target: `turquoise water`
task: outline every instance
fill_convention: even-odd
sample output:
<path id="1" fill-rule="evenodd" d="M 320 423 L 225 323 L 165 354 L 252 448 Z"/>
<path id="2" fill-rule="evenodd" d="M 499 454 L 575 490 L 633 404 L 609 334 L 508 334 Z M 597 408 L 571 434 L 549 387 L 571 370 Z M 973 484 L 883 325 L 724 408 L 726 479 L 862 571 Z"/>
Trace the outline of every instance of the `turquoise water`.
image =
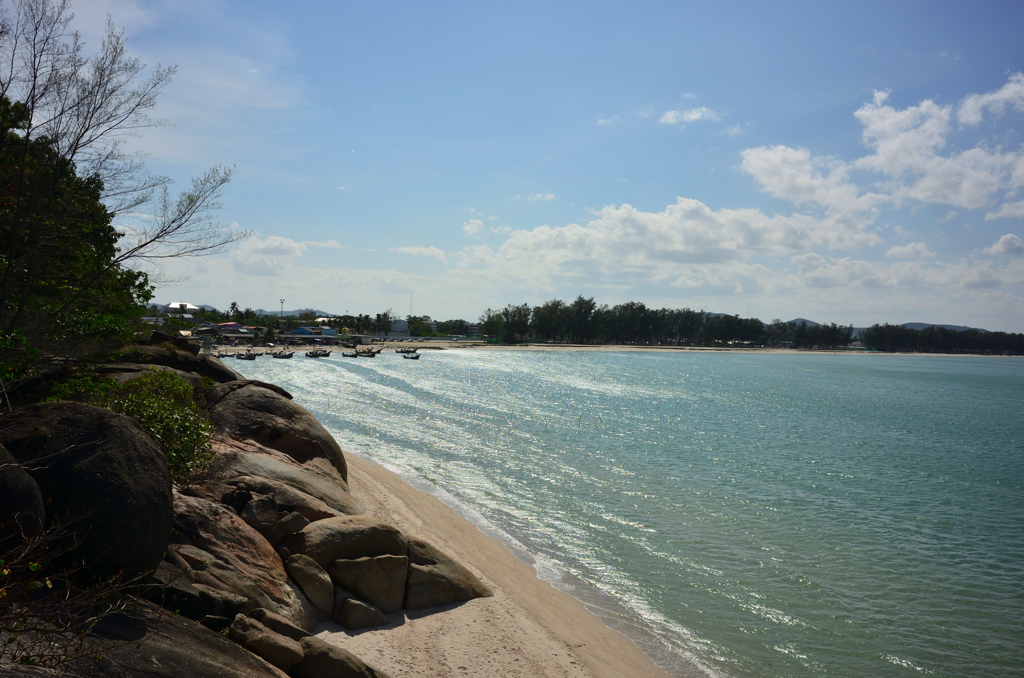
<path id="1" fill-rule="evenodd" d="M 387 352 L 374 360 L 346 358 L 238 361 L 228 363 L 249 377 L 281 384 L 322 421 L 344 448 L 421 480 L 482 525 L 532 557 L 542 575 L 591 604 L 674 676 L 699 675 L 692 666 L 718 676 L 1021 676 L 1024 655 L 1024 359 L 902 356 L 458 350 L 427 353 L 416 363 Z"/>

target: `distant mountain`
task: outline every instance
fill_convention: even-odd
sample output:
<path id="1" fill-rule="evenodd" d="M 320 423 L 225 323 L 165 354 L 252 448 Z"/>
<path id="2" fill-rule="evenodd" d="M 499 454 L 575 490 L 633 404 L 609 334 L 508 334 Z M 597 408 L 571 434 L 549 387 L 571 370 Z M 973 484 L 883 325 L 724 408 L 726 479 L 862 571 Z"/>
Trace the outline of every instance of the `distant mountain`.
<path id="1" fill-rule="evenodd" d="M 936 324 L 928 323 L 912 322 L 910 323 L 904 323 L 899 326 L 907 329 L 920 330 L 930 327 L 938 327 L 955 331 L 959 331 L 976 330 L 981 333 L 988 333 L 991 331 L 980 328 L 975 328 L 964 326 L 945 324 Z"/>
<path id="2" fill-rule="evenodd" d="M 799 325 L 805 322 L 808 327 L 816 327 L 822 324 L 803 318 L 797 318 L 787 322 Z"/>

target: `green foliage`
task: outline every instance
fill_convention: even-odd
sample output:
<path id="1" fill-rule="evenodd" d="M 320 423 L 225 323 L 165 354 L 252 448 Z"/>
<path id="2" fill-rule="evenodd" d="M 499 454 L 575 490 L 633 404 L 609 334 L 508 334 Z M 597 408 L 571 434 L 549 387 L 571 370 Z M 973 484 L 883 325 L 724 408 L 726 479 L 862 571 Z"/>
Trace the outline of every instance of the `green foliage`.
<path id="1" fill-rule="evenodd" d="M 174 483 L 185 484 L 193 473 L 204 468 L 213 455 L 210 444 L 214 430 L 209 421 L 203 416 L 201 404 L 205 402 L 213 381 L 206 377 L 194 388 L 176 374 L 162 371 L 154 371 L 120 385 L 108 379 L 79 376 L 65 382 L 54 388 L 51 400 L 73 400 L 107 408 L 131 418 L 159 441 L 166 455 Z"/>

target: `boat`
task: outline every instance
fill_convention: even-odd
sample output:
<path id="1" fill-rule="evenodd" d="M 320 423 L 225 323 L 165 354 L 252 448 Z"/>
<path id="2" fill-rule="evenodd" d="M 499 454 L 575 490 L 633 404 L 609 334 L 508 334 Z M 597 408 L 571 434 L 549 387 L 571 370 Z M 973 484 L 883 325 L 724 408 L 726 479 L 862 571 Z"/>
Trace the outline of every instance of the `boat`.
<path id="1" fill-rule="evenodd" d="M 374 358 L 379 354 L 370 350 L 365 352 L 358 352 L 356 357 L 370 358 Z"/>
<path id="2" fill-rule="evenodd" d="M 257 359 L 257 354 L 253 353 L 239 353 L 235 356 L 237 360 L 247 360 L 251 361 Z"/>
<path id="3" fill-rule="evenodd" d="M 294 356 L 294 352 L 285 352 L 281 351 L 281 352 L 271 354 L 273 358 L 280 359 L 290 359 Z"/>
<path id="4" fill-rule="evenodd" d="M 419 348 L 396 348 L 394 352 L 401 354 L 413 354 L 417 352 Z"/>
<path id="5" fill-rule="evenodd" d="M 332 351 L 328 350 L 320 349 L 312 349 L 314 350 L 305 353 L 306 357 L 317 358 L 325 357 L 329 357 Z"/>
<path id="6" fill-rule="evenodd" d="M 349 358 L 354 358 L 359 356 L 359 353 L 355 351 L 351 352 L 342 352 L 341 356 Z"/>
<path id="7" fill-rule="evenodd" d="M 416 360 L 418 360 L 421 356 L 421 354 L 415 353 L 407 353 L 402 355 L 403 359 Z"/>

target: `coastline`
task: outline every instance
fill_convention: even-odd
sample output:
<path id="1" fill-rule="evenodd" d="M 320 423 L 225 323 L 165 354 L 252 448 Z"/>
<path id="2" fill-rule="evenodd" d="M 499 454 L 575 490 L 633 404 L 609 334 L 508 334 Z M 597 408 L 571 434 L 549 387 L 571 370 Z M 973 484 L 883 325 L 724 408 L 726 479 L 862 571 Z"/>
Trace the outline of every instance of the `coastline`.
<path id="1" fill-rule="evenodd" d="M 582 602 L 539 578 L 534 567 L 516 557 L 505 544 L 487 535 L 432 494 L 413 487 L 400 476 L 370 460 L 348 453 L 352 495 L 370 515 L 393 524 L 404 532 L 433 542 L 482 579 L 496 595 L 455 605 L 440 614 L 406 613 L 402 619 L 381 628 L 352 633 L 332 624 L 320 626 L 318 636 L 349 650 L 390 674 L 428 678 L 458 675 L 500 678 L 517 676 L 580 676 L 596 678 L 667 678 L 671 675 L 662 670 L 627 637 L 609 627 Z M 706 676 L 696 665 L 681 676 Z"/>
<path id="2" fill-rule="evenodd" d="M 389 351 L 398 348 L 408 348 L 413 347 L 429 351 L 440 350 L 556 351 L 617 352 L 718 353 L 768 355 L 830 355 L 912 357 L 1006 358 L 1020 358 L 1024 356 L 995 354 L 961 353 L 886 352 L 880 351 L 827 349 L 823 350 L 773 348 L 739 348 L 684 346 L 664 346 L 609 344 L 562 344 L 528 343 L 511 345 L 458 341 L 440 341 L 428 339 L 422 342 L 411 343 L 386 341 L 375 342 L 374 346 Z M 244 353 L 252 347 L 221 347 L 215 352 L 231 356 L 238 353 Z M 276 350 L 284 346 L 275 346 L 274 348 L 256 347 L 259 352 Z M 299 352 L 309 349 L 301 346 L 292 346 L 291 350 Z M 333 351 L 349 350 L 332 346 Z"/>

